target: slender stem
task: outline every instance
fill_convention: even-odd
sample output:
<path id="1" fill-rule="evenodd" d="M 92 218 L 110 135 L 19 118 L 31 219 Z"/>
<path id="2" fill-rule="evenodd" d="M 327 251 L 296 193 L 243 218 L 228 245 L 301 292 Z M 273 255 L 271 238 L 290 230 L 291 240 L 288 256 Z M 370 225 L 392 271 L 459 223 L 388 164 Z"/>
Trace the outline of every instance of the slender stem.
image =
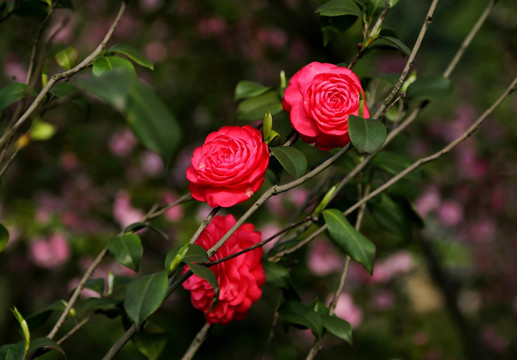
<path id="1" fill-rule="evenodd" d="M 205 324 L 202 328 L 197 334 L 193 340 L 190 346 L 183 356 L 181 360 L 191 360 L 199 348 L 203 343 L 205 340 L 207 336 L 208 331 L 210 328 L 210 324 L 206 323 Z"/>
<path id="2" fill-rule="evenodd" d="M 189 242 L 190 244 L 194 244 L 195 242 L 202 232 L 210 223 L 217 213 L 221 208 L 222 207 L 217 207 L 213 208 L 209 215 L 205 218 L 197 229 L 193 236 L 191 238 Z"/>
<path id="3" fill-rule="evenodd" d="M 432 17 L 439 1 L 440 0 L 433 0 L 427 14 L 419 34 L 407 61 L 405 67 L 396 84 L 390 93 L 385 100 L 381 105 L 373 117 L 373 119 L 377 119 L 381 117 L 385 112 L 388 105 L 392 103 L 393 99 L 396 97 L 398 93 L 409 73 L 410 69 L 413 65 L 415 57 L 419 50 L 426 32 L 428 28 L 432 21 Z"/>
<path id="4" fill-rule="evenodd" d="M 154 219 L 155 218 L 161 215 L 169 210 L 174 207 L 178 205 L 186 202 L 192 200 L 192 197 L 190 193 L 186 193 L 175 201 L 171 203 L 164 206 L 163 208 L 152 211 L 147 215 L 146 220 Z"/>
<path id="5" fill-rule="evenodd" d="M 57 344 L 61 344 L 77 331 L 85 325 L 92 319 L 95 314 L 95 313 L 91 312 L 87 317 L 82 320 L 70 330 L 70 331 L 57 341 L 56 342 Z"/>
<path id="6" fill-rule="evenodd" d="M 109 350 L 103 358 L 103 360 L 108 360 L 113 359 L 113 358 L 121 349 L 136 333 L 138 329 L 138 327 L 134 324 L 133 323 L 126 331 Z"/>
<path id="7" fill-rule="evenodd" d="M 273 339 L 276 326 L 278 322 L 279 317 L 279 313 L 278 311 L 282 303 L 282 294 L 279 289 L 278 293 L 277 302 L 275 309 L 273 318 L 270 331 L 269 332 L 268 337 L 264 346 L 264 349 L 262 355 L 261 360 L 265 360 L 268 351 Z"/>
<path id="8" fill-rule="evenodd" d="M 369 34 L 369 37 L 371 37 L 375 36 L 377 32 L 380 28 L 382 24 L 382 23 L 386 17 L 387 13 L 390 8 L 390 7 L 389 3 L 386 3 L 386 6 L 378 18 L 374 26 L 371 30 Z"/>
<path id="9" fill-rule="evenodd" d="M 43 89 L 41 90 L 32 103 L 22 116 L 7 130 L 0 140 L 0 147 L 3 147 L 14 134 L 29 118 L 32 114 L 43 101 L 45 96 L 56 83 L 61 80 L 72 76 L 88 66 L 95 57 L 105 48 L 121 18 L 126 8 L 126 0 L 124 0 L 121 5 L 116 17 L 104 38 L 94 51 L 80 63 L 71 69 L 62 73 L 52 75 L 50 79 Z"/>

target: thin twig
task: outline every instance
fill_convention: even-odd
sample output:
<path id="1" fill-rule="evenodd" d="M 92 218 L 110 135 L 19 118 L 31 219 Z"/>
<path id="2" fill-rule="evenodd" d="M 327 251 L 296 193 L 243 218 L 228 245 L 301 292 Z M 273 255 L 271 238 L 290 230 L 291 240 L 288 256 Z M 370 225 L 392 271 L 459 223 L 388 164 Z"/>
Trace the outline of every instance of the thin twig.
<path id="1" fill-rule="evenodd" d="M 205 340 L 207 336 L 208 331 L 210 328 L 210 324 L 206 323 L 205 324 L 202 328 L 197 334 L 193 340 L 187 351 L 185 353 L 182 358 L 182 360 L 191 360 L 199 348 L 203 343 Z"/>
<path id="2" fill-rule="evenodd" d="M 14 134 L 29 118 L 36 109 L 43 101 L 45 96 L 56 83 L 61 80 L 72 76 L 87 67 L 96 56 L 105 48 L 121 18 L 126 8 L 126 0 L 124 0 L 115 19 L 104 38 L 95 50 L 80 63 L 71 69 L 62 73 L 52 75 L 49 81 L 39 93 L 26 111 L 5 133 L 0 140 L 0 147 L 3 147 Z"/>
<path id="3" fill-rule="evenodd" d="M 209 225 L 212 220 L 221 208 L 222 207 L 216 207 L 211 210 L 211 211 L 207 217 L 203 220 L 191 238 L 189 242 L 190 244 L 194 244 L 197 239 L 201 234 L 205 228 Z"/>
<path id="4" fill-rule="evenodd" d="M 95 314 L 95 313 L 91 312 L 87 317 L 82 320 L 70 330 L 70 331 L 57 341 L 56 342 L 58 345 L 62 343 L 66 340 L 77 331 L 85 325 L 92 319 Z"/>

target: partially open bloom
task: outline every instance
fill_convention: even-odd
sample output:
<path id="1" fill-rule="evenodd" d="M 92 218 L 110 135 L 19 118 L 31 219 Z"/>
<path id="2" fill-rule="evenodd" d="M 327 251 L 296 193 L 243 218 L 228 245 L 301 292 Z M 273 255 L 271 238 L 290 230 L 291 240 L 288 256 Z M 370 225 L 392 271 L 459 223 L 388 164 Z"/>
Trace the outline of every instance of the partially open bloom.
<path id="1" fill-rule="evenodd" d="M 229 207 L 249 199 L 262 185 L 269 162 L 269 151 L 267 146 L 263 141 L 261 132 L 248 125 L 242 126 L 226 126 L 208 135 L 203 145 L 195 149 L 191 161 L 191 166 L 187 169 L 186 176 L 190 183 L 189 188 L 194 199 L 207 202 L 209 206 L 214 207 L 220 206 Z"/>
<path id="2" fill-rule="evenodd" d="M 312 62 L 301 69 L 291 78 L 289 84 L 284 93 L 283 104 L 284 109 L 290 113 L 291 124 L 305 142 L 316 145 L 320 150 L 329 150 L 336 147 L 342 147 L 348 144 L 350 140 L 348 132 L 348 119 L 349 115 L 361 116 L 365 118 L 369 118 L 369 112 L 364 97 L 364 92 L 358 78 L 350 69 L 327 63 Z"/>
<path id="3" fill-rule="evenodd" d="M 262 292 L 261 288 L 265 282 L 265 275 L 262 260 L 263 251 L 260 247 L 252 251 L 247 252 L 232 259 L 225 261 L 210 268 L 216 276 L 220 289 L 219 298 L 214 307 L 210 310 L 213 303 L 215 292 L 207 281 L 195 275 L 192 276 L 183 283 L 183 287 L 191 292 L 191 300 L 194 307 L 204 312 L 206 321 L 211 324 L 218 323 L 225 324 L 233 320 L 242 320 L 246 315 L 251 305 L 260 298 Z M 254 226 L 248 223 L 242 225 L 224 244 L 211 259 L 213 261 L 227 256 L 249 247 L 261 241 L 261 233 L 254 231 Z M 196 243 L 207 250 L 218 242 L 224 235 L 236 222 L 235 218 L 231 215 L 225 216 L 215 216 L 212 221 L 198 238 Z"/>

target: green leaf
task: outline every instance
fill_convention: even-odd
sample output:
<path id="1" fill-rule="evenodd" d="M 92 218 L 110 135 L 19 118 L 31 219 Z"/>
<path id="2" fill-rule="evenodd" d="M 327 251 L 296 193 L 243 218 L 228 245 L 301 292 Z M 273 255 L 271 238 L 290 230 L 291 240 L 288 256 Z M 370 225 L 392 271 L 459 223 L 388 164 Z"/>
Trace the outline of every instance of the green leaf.
<path id="1" fill-rule="evenodd" d="M 264 93 L 271 89 L 271 87 L 267 87 L 261 84 L 249 81 L 244 80 L 239 82 L 236 87 L 235 90 L 234 100 L 239 100 L 247 98 L 255 97 Z"/>
<path id="2" fill-rule="evenodd" d="M 138 271 L 140 263 L 143 253 L 143 249 L 140 237 L 134 233 L 130 233 L 119 236 L 112 238 L 108 241 L 108 249 L 114 257 L 116 261 L 125 266 L 135 271 Z"/>
<path id="3" fill-rule="evenodd" d="M 29 134 L 30 138 L 35 141 L 44 141 L 49 139 L 55 134 L 56 130 L 55 126 L 49 123 L 45 122 L 41 120 L 35 120 Z"/>
<path id="4" fill-rule="evenodd" d="M 0 90 L 0 111 L 2 111 L 15 102 L 23 98 L 26 94 L 28 87 L 25 83 L 13 83 L 6 86 Z"/>
<path id="5" fill-rule="evenodd" d="M 406 97 L 411 100 L 414 99 L 426 99 L 430 100 L 437 99 L 442 99 L 447 97 L 451 94 L 453 89 L 450 79 L 446 78 L 442 76 L 433 76 L 429 77 L 417 78 L 407 89 Z"/>
<path id="6" fill-rule="evenodd" d="M 84 89 L 100 97 L 120 112 L 124 112 L 126 109 L 128 101 L 128 92 L 133 88 L 132 83 L 136 81 L 134 77 L 130 75 L 124 70 L 119 68 L 115 71 L 109 72 L 97 77 L 87 78 L 82 78 L 77 80 L 80 86 Z"/>
<path id="7" fill-rule="evenodd" d="M 77 50 L 73 47 L 70 46 L 60 51 L 55 54 L 55 59 L 58 65 L 66 70 L 69 70 L 75 66 L 77 62 L 78 54 Z"/>
<path id="8" fill-rule="evenodd" d="M 7 244 L 9 239 L 9 233 L 7 229 L 1 224 L 0 225 L 0 252 L 3 251 Z"/>
<path id="9" fill-rule="evenodd" d="M 81 96 L 80 91 L 77 87 L 72 84 L 63 82 L 57 84 L 53 86 L 49 92 L 56 97 L 66 99 L 77 105 L 82 108 L 86 115 L 89 116 L 91 111 L 89 104 L 83 96 Z"/>
<path id="10" fill-rule="evenodd" d="M 39 326 L 47 320 L 54 311 L 63 312 L 66 306 L 63 300 L 59 300 L 61 301 L 56 301 L 50 305 L 39 311 L 35 313 L 28 315 L 26 320 L 30 330 Z"/>
<path id="11" fill-rule="evenodd" d="M 138 82 L 131 88 L 127 109 L 127 120 L 133 132 L 143 145 L 152 150 L 160 154 L 167 167 L 169 165 L 181 139 L 181 131 L 175 119 L 161 99 L 144 85 Z"/>
<path id="12" fill-rule="evenodd" d="M 352 328 L 350 324 L 346 321 L 335 316 L 325 315 L 327 316 L 322 316 L 323 324 L 324 328 L 328 330 L 332 334 L 346 341 L 347 343 L 352 344 Z"/>
<path id="13" fill-rule="evenodd" d="M 375 155 L 370 162 L 371 164 L 376 166 L 389 173 L 389 174 L 396 175 L 411 165 L 412 163 L 410 160 L 396 153 L 384 150 Z M 406 179 L 413 181 L 418 181 L 422 180 L 422 171 L 418 169 L 403 177 Z"/>
<path id="14" fill-rule="evenodd" d="M 351 15 L 359 17 L 362 16 L 361 10 L 357 4 L 352 0 L 331 0 L 317 8 L 316 12 L 323 16 L 334 16 Z"/>
<path id="15" fill-rule="evenodd" d="M 22 335 L 23 335 L 25 347 L 24 348 L 25 354 L 28 354 L 30 343 L 30 331 L 27 322 L 23 317 L 16 307 L 15 306 L 12 310 L 13 313 L 20 326 Z"/>
<path id="16" fill-rule="evenodd" d="M 167 274 L 163 271 L 154 274 L 146 275 L 128 284 L 124 300 L 124 307 L 130 319 L 138 325 L 139 325 L 159 308 L 166 296 L 168 284 Z"/>
<path id="17" fill-rule="evenodd" d="M 277 91 L 269 91 L 261 95 L 246 99 L 240 103 L 237 109 L 236 119 L 240 121 L 250 121 L 261 120 L 268 111 L 273 115 L 277 114 L 283 110 Z"/>
<path id="18" fill-rule="evenodd" d="M 373 267 L 375 252 L 375 245 L 368 239 L 354 228 L 340 211 L 335 209 L 331 209 L 323 211 L 323 216 L 328 229 L 330 236 L 334 243 L 338 245 L 341 249 L 353 259 L 357 261 L 371 274 L 373 273 Z"/>
<path id="19" fill-rule="evenodd" d="M 136 72 L 132 63 L 128 60 L 119 56 L 103 56 L 95 59 L 92 69 L 92 74 L 94 77 L 98 77 L 108 72 L 118 69 L 122 69 L 126 71 L 130 74 L 136 77 Z"/>
<path id="20" fill-rule="evenodd" d="M 200 246 L 196 244 L 187 244 L 174 249 L 169 252 L 166 257 L 165 264 L 165 268 L 169 275 L 182 263 L 190 264 L 197 263 L 206 263 L 210 262 L 208 255 L 206 250 Z"/>
<path id="21" fill-rule="evenodd" d="M 91 311 L 99 311 L 106 312 L 119 309 L 118 307 L 122 300 L 118 299 L 104 298 L 99 298 L 91 297 L 86 299 L 81 309 L 83 312 L 87 313 Z"/>
<path id="22" fill-rule="evenodd" d="M 412 229 L 412 225 L 410 215 L 405 210 L 401 203 L 395 201 L 383 193 L 379 198 L 374 201 L 369 202 L 367 206 L 374 219 L 383 227 L 393 233 L 401 236 L 405 239 L 409 239 Z"/>
<path id="23" fill-rule="evenodd" d="M 202 247 L 196 244 L 189 244 L 188 249 L 185 255 L 182 260 L 184 262 L 187 264 L 198 263 L 207 263 L 210 261 L 206 250 Z"/>
<path id="24" fill-rule="evenodd" d="M 168 241 L 168 237 L 166 233 L 158 228 L 149 224 L 146 224 L 141 222 L 137 222 L 129 225 L 124 229 L 124 233 L 132 232 L 136 233 L 138 231 L 144 229 L 148 229 L 153 231 L 164 239 Z"/>
<path id="25" fill-rule="evenodd" d="M 279 309 L 279 314 L 288 322 L 292 324 L 299 325 L 309 328 L 319 339 L 321 337 L 323 328 L 323 324 L 321 315 L 314 311 L 311 307 L 296 301 L 286 301 Z"/>
<path id="26" fill-rule="evenodd" d="M 268 139 L 269 139 L 272 129 L 272 121 L 273 123 L 272 117 L 270 112 L 267 112 L 264 118 L 263 123 L 263 138 L 267 140 Z"/>
<path id="27" fill-rule="evenodd" d="M 188 248 L 189 244 L 187 243 L 180 247 L 178 247 L 168 252 L 168 253 L 165 260 L 165 269 L 168 275 L 172 275 L 170 274 L 179 266 L 183 259 L 183 258 L 188 250 Z"/>
<path id="28" fill-rule="evenodd" d="M 374 44 L 376 45 L 380 45 L 384 44 L 390 46 L 391 46 L 399 50 L 404 54 L 408 56 L 410 55 L 411 51 L 412 50 L 399 39 L 395 37 L 391 36 L 380 36 L 375 40 Z"/>
<path id="29" fill-rule="evenodd" d="M 211 269 L 203 265 L 193 264 L 189 264 L 189 268 L 194 274 L 207 281 L 213 289 L 215 294 L 211 308 L 215 305 L 219 298 L 219 294 L 220 290 L 218 282 L 216 276 Z"/>
<path id="30" fill-rule="evenodd" d="M 148 68 L 152 70 L 154 69 L 154 65 L 152 61 L 151 61 L 137 49 L 129 45 L 125 44 L 115 44 L 107 51 L 111 52 L 115 52 L 124 54 L 129 57 L 133 61 L 141 66 Z"/>
<path id="31" fill-rule="evenodd" d="M 266 282 L 280 288 L 290 288 L 289 275 L 289 270 L 283 266 L 269 261 L 264 261 L 264 269 L 266 277 Z"/>
<path id="32" fill-rule="evenodd" d="M 320 18 L 320 25 L 323 36 L 323 45 L 326 46 L 333 37 L 344 32 L 354 25 L 358 18 L 357 16 L 349 15 L 345 15 L 343 16 L 338 16 L 334 17 L 322 16 Z"/>
<path id="33" fill-rule="evenodd" d="M 304 154 L 296 148 L 285 146 L 278 147 L 274 147 L 270 149 L 273 155 L 280 163 L 285 170 L 295 178 L 299 178 L 305 173 L 307 165 L 307 161 Z"/>
<path id="34" fill-rule="evenodd" d="M 85 284 L 85 288 L 87 288 L 101 295 L 104 293 L 105 285 L 105 283 L 104 278 L 89 278 Z"/>
<path id="35" fill-rule="evenodd" d="M 57 343 L 50 339 L 45 337 L 41 337 L 34 340 L 31 344 L 29 352 L 29 358 L 31 358 L 35 355 L 38 350 L 53 350 L 57 351 L 63 355 L 66 358 L 65 352 L 64 351 Z"/>
<path id="36" fill-rule="evenodd" d="M 149 360 L 155 360 L 159 358 L 164 349 L 167 342 L 167 334 L 165 331 L 155 332 L 151 332 L 146 329 L 144 331 L 140 331 L 132 337 L 132 340 L 139 352 L 140 352 Z"/>
<path id="37" fill-rule="evenodd" d="M 387 135 L 386 129 L 383 123 L 379 120 L 365 119 L 350 115 L 348 121 L 349 133 L 351 141 L 356 149 L 359 153 L 373 153 L 382 147 Z"/>
<path id="38" fill-rule="evenodd" d="M 314 217 L 318 217 L 321 213 L 327 206 L 332 199 L 337 188 L 337 185 L 333 185 L 327 192 L 321 201 L 317 206 L 313 212 L 312 215 Z"/>
<path id="39" fill-rule="evenodd" d="M 4 345 L 0 347 L 0 360 L 24 360 L 25 358 L 25 345 L 23 341 L 21 341 L 16 343 Z"/>

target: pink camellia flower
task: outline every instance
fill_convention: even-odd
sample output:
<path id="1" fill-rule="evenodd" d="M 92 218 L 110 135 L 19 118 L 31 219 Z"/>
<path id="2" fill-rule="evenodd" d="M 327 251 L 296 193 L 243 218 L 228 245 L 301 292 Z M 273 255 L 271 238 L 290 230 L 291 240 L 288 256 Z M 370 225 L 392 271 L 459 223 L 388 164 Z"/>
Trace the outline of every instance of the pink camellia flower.
<path id="1" fill-rule="evenodd" d="M 350 140 L 348 132 L 348 115 L 360 115 L 365 118 L 369 118 L 369 111 L 364 100 L 364 92 L 357 76 L 350 69 L 326 63 L 312 62 L 301 69 L 291 78 L 289 84 L 284 93 L 283 104 L 284 109 L 290 113 L 291 124 L 305 142 L 316 145 L 320 150 L 329 150 L 336 147 L 342 147 L 348 144 Z"/>
<path id="2" fill-rule="evenodd" d="M 269 162 L 269 151 L 267 145 L 263 142 L 261 132 L 248 125 L 242 127 L 236 126 L 226 126 L 208 135 L 203 145 L 195 149 L 191 161 L 191 165 L 186 172 L 187 178 L 190 182 L 189 188 L 193 198 L 202 201 L 206 201 L 210 207 L 229 207 L 249 199 L 262 185 Z"/>
<path id="3" fill-rule="evenodd" d="M 343 293 L 339 295 L 335 310 L 335 315 L 349 322 L 352 328 L 356 328 L 361 324 L 362 320 L 362 312 L 360 308 L 354 303 L 352 297 L 347 293 Z"/>
<path id="4" fill-rule="evenodd" d="M 262 262 L 263 251 L 260 247 L 232 259 L 210 267 L 216 276 L 220 287 L 219 299 L 210 311 L 214 298 L 214 291 L 207 281 L 195 275 L 192 276 L 183 283 L 183 287 L 191 292 L 191 300 L 194 307 L 204 312 L 206 321 L 211 324 L 219 323 L 225 324 L 233 320 L 242 320 L 246 315 L 251 305 L 261 297 L 262 293 L 261 287 L 265 284 L 265 275 Z M 210 260 L 216 260 L 245 249 L 261 241 L 261 233 L 254 231 L 254 226 L 248 223 L 242 225 L 225 243 Z M 217 215 L 198 238 L 196 243 L 207 250 L 218 242 L 221 238 L 237 222 L 232 215 L 222 216 Z"/>
<path id="5" fill-rule="evenodd" d="M 54 268 L 66 262 L 70 256 L 70 247 L 64 235 L 60 234 L 52 234 L 48 240 L 42 237 L 38 237 L 30 246 L 30 256 L 36 265 L 45 268 Z"/>

